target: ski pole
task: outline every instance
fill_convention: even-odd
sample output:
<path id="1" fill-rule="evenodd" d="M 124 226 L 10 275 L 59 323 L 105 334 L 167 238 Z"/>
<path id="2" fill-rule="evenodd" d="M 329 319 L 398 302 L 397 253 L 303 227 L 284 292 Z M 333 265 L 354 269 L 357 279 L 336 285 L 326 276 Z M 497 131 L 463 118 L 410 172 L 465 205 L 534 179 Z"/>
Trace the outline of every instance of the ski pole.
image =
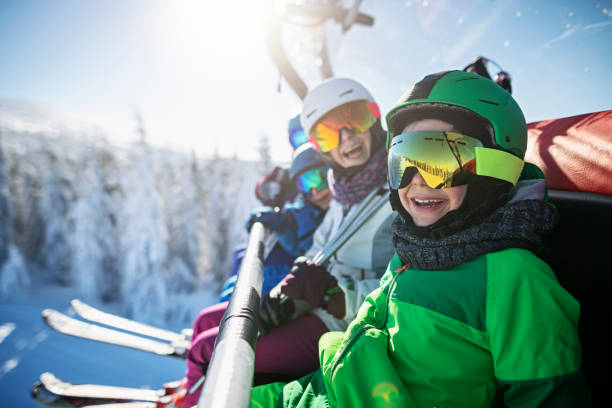
<path id="1" fill-rule="evenodd" d="M 340 249 L 349 238 L 388 200 L 384 194 L 385 190 L 381 188 L 376 188 L 363 200 L 359 208 L 356 210 L 351 218 L 346 220 L 342 225 L 343 228 L 336 233 L 330 242 L 313 257 L 313 262 L 317 264 L 323 264 Z M 381 193 L 377 200 L 374 199 Z"/>
<path id="2" fill-rule="evenodd" d="M 364 210 L 371 202 L 375 197 L 379 189 L 373 189 L 360 203 L 356 210 L 351 213 L 341 224 L 339 228 L 334 235 L 317 254 L 313 257 L 313 261 L 320 258 L 322 253 L 328 248 L 332 246 L 341 236 L 351 226 L 355 219 L 361 215 Z"/>

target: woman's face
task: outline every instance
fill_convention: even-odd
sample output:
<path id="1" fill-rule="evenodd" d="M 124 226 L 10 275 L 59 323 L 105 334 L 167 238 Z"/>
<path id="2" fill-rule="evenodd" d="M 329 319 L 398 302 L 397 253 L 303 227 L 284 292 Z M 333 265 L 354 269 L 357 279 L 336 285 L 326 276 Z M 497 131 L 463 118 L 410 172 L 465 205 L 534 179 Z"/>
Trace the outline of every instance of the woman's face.
<path id="1" fill-rule="evenodd" d="M 328 152 L 334 161 L 343 168 L 347 168 L 361 165 L 366 163 L 370 159 L 371 145 L 371 135 L 369 130 L 363 133 L 356 133 L 353 131 L 346 129 L 342 129 L 340 132 L 340 138 L 339 145 L 335 148 Z"/>
<path id="2" fill-rule="evenodd" d="M 415 225 L 425 227 L 433 224 L 445 215 L 450 211 L 458 209 L 464 200 L 467 190 L 467 185 L 460 186 L 441 189 L 434 189 L 428 186 L 418 171 L 409 184 L 405 187 L 398 189 L 399 198 L 403 207 L 412 218 Z M 423 130 L 450 131 L 454 130 L 452 125 L 446 122 L 435 119 L 427 119 L 414 122 L 405 127 L 402 133 Z"/>

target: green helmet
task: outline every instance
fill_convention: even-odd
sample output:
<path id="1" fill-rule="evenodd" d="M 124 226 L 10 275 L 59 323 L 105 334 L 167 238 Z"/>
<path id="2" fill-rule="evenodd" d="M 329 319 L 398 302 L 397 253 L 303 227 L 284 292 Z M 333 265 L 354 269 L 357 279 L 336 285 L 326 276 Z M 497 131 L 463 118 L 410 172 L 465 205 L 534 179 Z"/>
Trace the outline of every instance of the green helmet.
<path id="1" fill-rule="evenodd" d="M 479 138 L 485 147 L 506 151 L 524 160 L 527 143 L 527 132 L 525 118 L 519 106 L 510 94 L 491 80 L 473 73 L 461 71 L 447 71 L 426 76 L 401 97 L 398 103 L 387 115 L 386 119 L 388 128 L 387 143 L 387 148 L 392 138 L 400 133 L 408 123 L 423 118 L 422 114 L 423 110 L 443 112 L 448 111 L 463 111 L 484 122 L 490 127 L 489 136 Z"/>

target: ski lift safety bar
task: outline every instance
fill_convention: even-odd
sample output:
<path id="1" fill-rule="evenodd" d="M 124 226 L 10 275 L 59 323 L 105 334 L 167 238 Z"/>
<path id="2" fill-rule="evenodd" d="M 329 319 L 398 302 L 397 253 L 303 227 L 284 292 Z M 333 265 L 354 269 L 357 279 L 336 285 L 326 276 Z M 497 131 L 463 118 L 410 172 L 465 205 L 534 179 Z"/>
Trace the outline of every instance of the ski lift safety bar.
<path id="1" fill-rule="evenodd" d="M 202 392 L 198 402 L 198 407 L 223 407 L 232 408 L 249 407 L 254 370 L 255 346 L 258 333 L 258 311 L 261 295 L 263 272 L 264 241 L 268 232 L 262 223 L 256 222 L 251 228 L 248 246 L 238 274 L 236 283 L 227 308 L 221 322 L 215 346 L 207 372 Z"/>

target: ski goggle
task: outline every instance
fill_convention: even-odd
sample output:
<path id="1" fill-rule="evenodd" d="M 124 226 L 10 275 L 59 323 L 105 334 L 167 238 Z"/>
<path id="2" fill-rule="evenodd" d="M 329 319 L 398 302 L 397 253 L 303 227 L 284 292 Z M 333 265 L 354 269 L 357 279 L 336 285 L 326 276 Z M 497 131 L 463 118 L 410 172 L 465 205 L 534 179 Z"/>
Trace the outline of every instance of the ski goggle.
<path id="1" fill-rule="evenodd" d="M 293 149 L 295 149 L 300 146 L 307 142 L 308 142 L 308 137 L 303 129 L 304 128 L 299 127 L 291 130 L 289 137 L 290 144 L 292 145 Z"/>
<path id="2" fill-rule="evenodd" d="M 332 150 L 338 146 L 340 141 L 340 131 L 343 129 L 351 130 L 357 133 L 362 133 L 368 130 L 381 116 L 378 106 L 375 102 L 369 102 L 365 100 L 359 100 L 344 104 L 332 110 L 324 115 L 314 126 L 310 132 L 309 139 L 313 144 L 317 151 L 328 152 Z"/>
<path id="3" fill-rule="evenodd" d="M 327 176 L 328 166 L 319 166 L 308 170 L 298 176 L 296 180 L 296 186 L 301 192 L 305 193 L 310 197 L 310 192 L 312 188 L 319 190 L 323 190 L 328 187 Z"/>
<path id="4" fill-rule="evenodd" d="M 447 188 L 467 184 L 472 178 L 468 175 L 476 175 L 492 177 L 507 181 L 515 185 L 521 173 L 524 161 L 516 156 L 501 150 L 483 147 L 479 139 L 453 132 L 439 131 L 415 131 L 396 136 L 392 139 L 388 157 L 388 174 L 390 185 L 393 189 L 399 189 L 405 170 L 411 168 L 419 172 L 428 186 L 435 189 Z"/>

